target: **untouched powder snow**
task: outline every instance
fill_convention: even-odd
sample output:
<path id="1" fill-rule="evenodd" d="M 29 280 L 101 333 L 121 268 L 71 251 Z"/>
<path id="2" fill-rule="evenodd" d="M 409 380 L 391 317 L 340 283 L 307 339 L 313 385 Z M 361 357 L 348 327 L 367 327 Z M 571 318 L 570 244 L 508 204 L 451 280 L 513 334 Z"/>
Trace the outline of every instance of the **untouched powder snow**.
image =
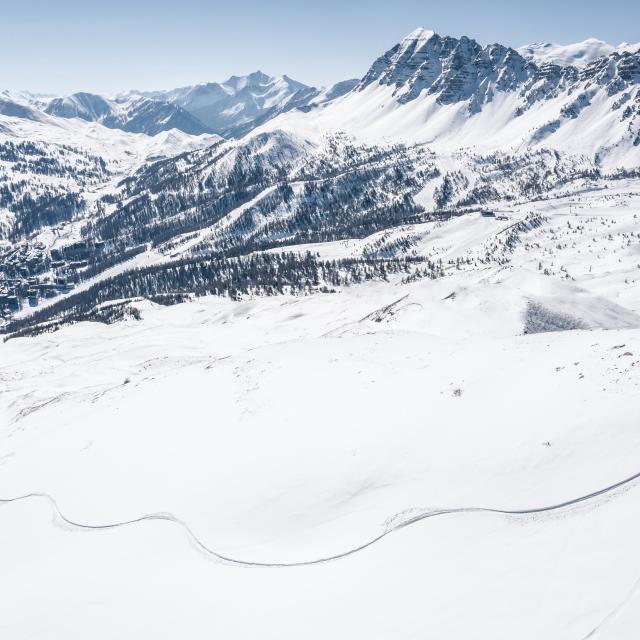
<path id="1" fill-rule="evenodd" d="M 333 296 L 250 301 L 240 304 L 211 299 L 167 309 L 144 305 L 142 322 L 108 327 L 86 324 L 28 341 L 11 341 L 2 347 L 3 377 L 8 380 L 0 476 L 5 498 L 42 490 L 53 496 L 65 517 L 90 526 L 121 522 L 152 513 L 168 513 L 187 525 L 201 543 L 225 556 L 258 563 L 306 563 L 359 548 L 394 527 L 434 510 L 474 507 L 513 510 L 540 508 L 586 495 L 636 473 L 640 438 L 635 417 L 640 411 L 638 355 L 638 330 L 564 332 L 529 336 L 510 335 L 518 323 L 509 308 L 469 312 L 463 331 L 444 337 L 433 334 L 429 320 L 444 327 L 467 303 L 445 298 L 443 287 L 420 283 L 400 290 L 392 285 L 372 285 Z M 114 529 L 83 531 L 59 521 L 44 498 L 2 505 L 2 597 L 10 612 L 2 621 L 11 637 L 28 637 L 56 628 L 68 637 L 83 637 L 99 621 L 94 637 L 108 638 L 135 627 L 160 638 L 174 637 L 179 629 L 200 638 L 214 631 L 226 636 L 322 637 L 347 630 L 367 637 L 462 636 L 471 628 L 501 638 L 583 638 L 626 600 L 627 628 L 637 624 L 636 566 L 630 561 L 639 533 L 636 482 L 605 496 L 547 514 L 514 516 L 486 513 L 460 513 L 418 521 L 339 561 L 309 567 L 250 570 L 223 564 L 194 544 L 182 525 L 154 519 Z M 479 333 L 483 314 L 492 316 L 497 336 Z M 34 618 L 20 605 L 27 602 L 41 613 Z M 321 601 L 323 614 L 310 629 Z M 248 606 L 253 615 L 237 617 Z"/>

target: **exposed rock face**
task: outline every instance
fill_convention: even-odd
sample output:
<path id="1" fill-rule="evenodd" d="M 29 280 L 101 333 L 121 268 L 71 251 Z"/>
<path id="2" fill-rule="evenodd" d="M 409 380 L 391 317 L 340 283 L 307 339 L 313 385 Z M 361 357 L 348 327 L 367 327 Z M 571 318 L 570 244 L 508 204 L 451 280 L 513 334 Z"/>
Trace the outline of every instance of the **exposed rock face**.
<path id="1" fill-rule="evenodd" d="M 449 104 L 474 97 L 482 96 L 481 100 L 490 99 L 493 90 L 511 91 L 535 77 L 537 70 L 536 66 L 528 62 L 514 50 L 497 44 L 482 48 L 476 41 L 466 37 L 459 38 L 442 37 L 435 33 L 419 29 L 411 34 L 375 62 L 360 84 L 360 90 L 374 82 L 397 86 L 396 94 L 400 102 L 407 102 L 416 98 L 425 90 L 428 94 L 438 94 L 438 103 Z"/>
<path id="2" fill-rule="evenodd" d="M 527 59 L 514 49 L 498 44 L 483 47 L 474 40 L 463 36 L 458 39 L 447 36 L 443 37 L 431 31 L 418 29 L 376 60 L 356 89 L 361 90 L 374 83 L 396 87 L 394 95 L 401 104 L 417 99 L 421 94 L 436 95 L 438 104 L 451 104 L 468 100 L 471 112 L 480 110 L 483 104 L 492 101 L 496 93 L 517 91 L 524 98 L 519 110 L 525 110 L 538 101 L 556 97 L 563 92 L 571 93 L 580 89 L 582 95 L 566 108 L 566 116 L 572 118 L 588 104 L 592 91 L 584 90 L 604 88 L 610 96 L 640 82 L 640 52 L 614 52 L 607 56 L 600 57 L 582 67 L 560 65 L 549 62 L 539 65 Z"/>

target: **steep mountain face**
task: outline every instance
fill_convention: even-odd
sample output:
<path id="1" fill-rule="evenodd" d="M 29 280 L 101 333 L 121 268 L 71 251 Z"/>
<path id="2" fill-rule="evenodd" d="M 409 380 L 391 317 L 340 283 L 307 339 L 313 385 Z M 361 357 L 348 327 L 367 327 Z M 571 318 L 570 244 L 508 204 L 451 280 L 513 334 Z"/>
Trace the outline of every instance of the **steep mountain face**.
<path id="1" fill-rule="evenodd" d="M 101 96 L 88 93 L 81 92 L 69 96 L 61 97 L 52 99 L 45 108 L 45 112 L 51 115 L 67 118 L 80 118 L 87 121 L 99 121 L 112 116 L 115 110 L 115 105 Z"/>
<path id="2" fill-rule="evenodd" d="M 582 89 L 605 90 L 609 96 L 637 86 L 639 79 L 640 53 L 616 52 L 595 59 L 579 69 L 573 66 L 563 66 L 547 62 L 539 66 L 527 60 L 516 50 L 496 44 L 483 47 L 474 40 L 464 37 L 457 39 L 443 36 L 419 28 L 376 61 L 356 89 L 361 91 L 372 84 L 394 87 L 393 95 L 401 105 L 422 96 L 434 95 L 438 104 L 445 105 L 468 101 L 472 111 L 480 110 L 483 104 L 490 102 L 499 94 L 513 93 L 522 98 L 521 109 L 530 108 L 536 101 L 552 99 L 564 91 L 568 96 Z"/>
<path id="3" fill-rule="evenodd" d="M 86 93 L 77 93 L 72 95 L 51 100 L 44 109 L 47 114 L 65 118 L 80 118 L 87 121 L 97 122 L 107 127 L 134 133 L 144 133 L 148 135 L 155 135 L 163 131 L 177 129 L 191 135 L 199 135 L 212 132 L 209 128 L 180 106 L 163 101 L 140 97 L 134 97 L 125 101 L 113 101 L 98 95 Z"/>
<path id="4" fill-rule="evenodd" d="M 339 82 L 326 89 L 319 94 L 317 98 L 312 101 L 313 105 L 321 104 L 340 97 L 350 92 L 359 84 L 360 79 L 351 79 Z"/>
<path id="5" fill-rule="evenodd" d="M 406 142 L 424 142 L 446 151 L 462 147 L 475 147 L 487 150 L 522 149 L 547 147 L 578 154 L 586 153 L 598 163 L 609 168 L 637 166 L 640 137 L 640 92 L 639 79 L 640 53 L 616 52 L 579 67 L 547 63 L 539 65 L 527 59 L 514 49 L 497 44 L 482 46 L 470 38 L 453 38 L 419 28 L 377 60 L 354 89 L 315 112 L 312 118 L 296 112 L 284 114 L 263 126 L 261 130 L 286 129 L 298 134 L 316 138 L 328 132 L 347 131 L 365 140 L 397 139 Z"/>
<path id="6" fill-rule="evenodd" d="M 449 104 L 476 97 L 476 102 L 489 94 L 491 90 L 512 91 L 530 78 L 536 71 L 515 50 L 499 45 L 493 45 L 483 48 L 477 42 L 466 37 L 459 39 L 438 36 L 434 32 L 418 29 L 376 61 L 358 86 L 360 90 L 375 83 L 394 87 L 394 95 L 400 103 L 406 103 L 419 97 L 423 91 L 428 95 L 437 95 L 439 104 Z"/>

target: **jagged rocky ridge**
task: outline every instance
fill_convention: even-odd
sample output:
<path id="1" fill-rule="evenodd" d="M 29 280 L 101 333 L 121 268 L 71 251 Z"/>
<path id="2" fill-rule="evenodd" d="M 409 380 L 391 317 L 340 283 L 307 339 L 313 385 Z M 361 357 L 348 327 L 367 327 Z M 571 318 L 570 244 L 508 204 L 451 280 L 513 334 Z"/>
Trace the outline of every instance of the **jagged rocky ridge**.
<path id="1" fill-rule="evenodd" d="M 557 96 L 560 91 L 571 93 L 581 88 L 588 90 L 604 89 L 609 96 L 634 88 L 638 99 L 637 85 L 640 81 L 640 52 L 613 52 L 608 56 L 600 57 L 581 68 L 550 63 L 539 65 L 526 59 L 517 50 L 498 44 L 483 46 L 468 37 L 455 38 L 441 35 L 422 29 L 418 29 L 378 59 L 374 63 L 357 87 L 359 91 L 374 83 L 395 86 L 394 95 L 401 104 L 417 99 L 424 91 L 427 95 L 436 95 L 439 104 L 449 104 L 469 100 L 471 110 L 479 110 L 483 104 L 492 100 L 496 92 L 516 92 L 522 99 L 522 109 L 529 107 L 538 100 L 547 100 Z"/>

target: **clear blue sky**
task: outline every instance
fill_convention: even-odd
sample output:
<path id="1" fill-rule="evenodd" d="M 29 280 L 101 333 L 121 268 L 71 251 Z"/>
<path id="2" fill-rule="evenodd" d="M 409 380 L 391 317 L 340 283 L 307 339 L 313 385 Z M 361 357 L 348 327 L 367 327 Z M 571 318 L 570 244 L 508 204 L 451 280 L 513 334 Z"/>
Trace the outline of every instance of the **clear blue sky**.
<path id="1" fill-rule="evenodd" d="M 130 88 L 166 88 L 243 74 L 259 69 L 269 74 L 285 74 L 309 84 L 326 84 L 363 74 L 373 60 L 407 33 L 420 26 L 454 36 L 467 35 L 484 44 L 494 42 L 516 46 L 535 41 L 573 42 L 593 37 L 615 43 L 640 41 L 640 0 L 536 0 L 532 1 L 400 0 L 263 0 L 229 0 L 224 2 L 199 0 L 101 0 L 9 0 L 0 7 L 0 87 L 62 93 L 80 90 L 109 92 Z"/>

